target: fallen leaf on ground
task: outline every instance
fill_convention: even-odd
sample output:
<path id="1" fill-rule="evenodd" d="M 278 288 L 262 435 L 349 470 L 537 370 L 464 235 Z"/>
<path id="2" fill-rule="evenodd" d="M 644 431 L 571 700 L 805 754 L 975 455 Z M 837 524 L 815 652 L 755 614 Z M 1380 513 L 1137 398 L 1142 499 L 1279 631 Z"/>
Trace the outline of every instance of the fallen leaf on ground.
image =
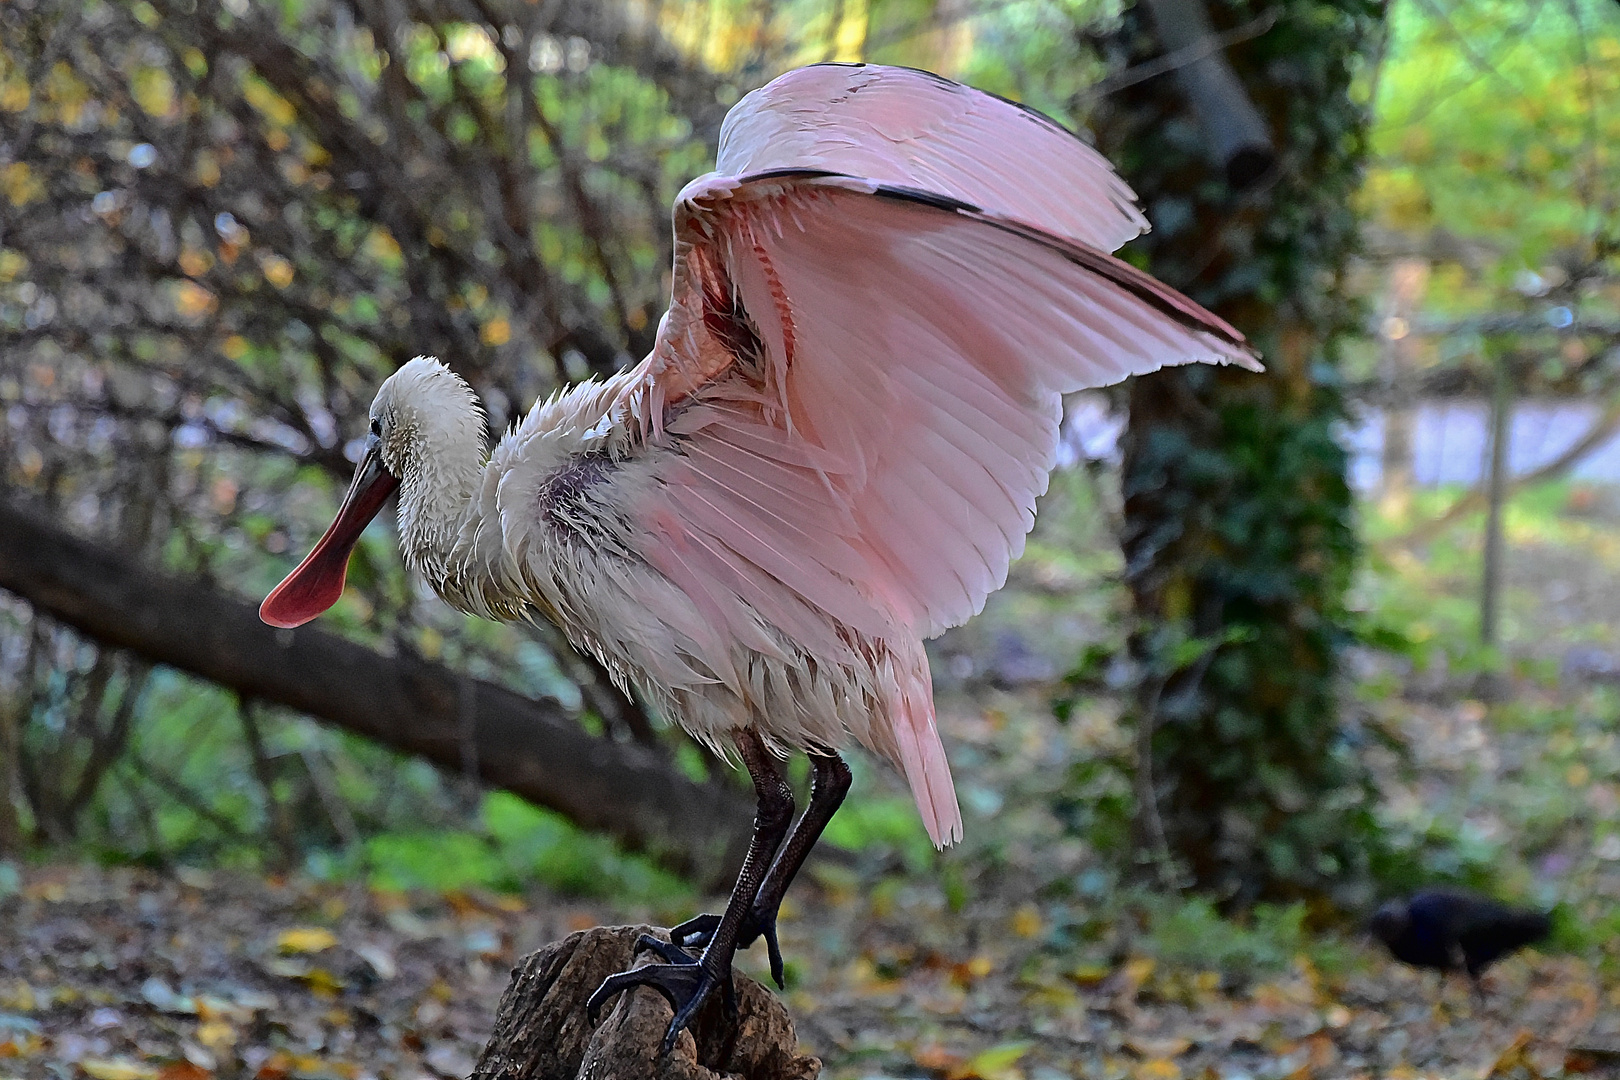
<path id="1" fill-rule="evenodd" d="M 156 1080 L 158 1073 L 157 1069 L 129 1058 L 83 1058 L 78 1063 L 78 1067 L 94 1080 Z"/>
<path id="2" fill-rule="evenodd" d="M 329 929 L 317 928 L 297 928 L 284 931 L 277 937 L 277 950 L 283 954 L 306 953 L 318 953 L 337 945 L 337 937 Z"/>
<path id="3" fill-rule="evenodd" d="M 958 1068 L 947 1074 L 948 1080 L 1009 1080 L 1020 1075 L 1015 1067 L 1034 1044 L 1027 1041 L 1011 1041 L 998 1044 L 979 1053 Z"/>

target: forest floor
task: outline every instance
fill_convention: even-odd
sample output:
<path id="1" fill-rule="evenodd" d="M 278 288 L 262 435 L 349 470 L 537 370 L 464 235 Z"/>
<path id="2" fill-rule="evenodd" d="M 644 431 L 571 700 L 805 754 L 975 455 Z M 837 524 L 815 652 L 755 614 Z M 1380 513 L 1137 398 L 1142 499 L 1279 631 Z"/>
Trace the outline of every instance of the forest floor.
<path id="1" fill-rule="evenodd" d="M 914 1077 L 933 1080 L 1103 1078 L 1543 1077 L 1620 1074 L 1620 995 L 1606 941 L 1524 953 L 1493 968 L 1483 1003 L 1463 984 L 1397 966 L 1353 927 L 1307 931 L 1304 908 L 1262 909 L 1244 925 L 1222 921 L 1204 904 L 1132 891 L 1103 871 L 1089 843 L 1051 813 L 1051 798 L 1080 754 L 1103 754 L 1118 736 L 1107 706 L 1082 706 L 1067 725 L 1025 722 L 1046 696 L 980 688 L 942 698 L 942 719 L 962 776 L 968 842 L 938 856 L 911 829 L 851 857 L 813 861 L 789 898 L 781 928 L 790 986 L 784 995 L 806 1049 L 824 1058 L 827 1078 Z M 702 904 L 695 896 L 650 905 L 478 891 L 390 891 L 362 885 L 185 869 L 169 873 L 75 863 L 27 867 L 0 908 L 0 1078 L 39 1080 L 394 1080 L 466 1077 L 490 1031 L 495 1007 L 516 958 L 574 930 L 606 922 L 675 922 Z M 1391 711 L 1410 718 L 1417 774 L 1387 781 L 1392 800 L 1444 806 L 1445 792 L 1480 784 L 1479 764 L 1517 760 L 1515 727 L 1499 733 L 1476 702 L 1426 703 L 1397 696 Z M 1614 890 L 1616 863 L 1553 833 L 1530 862 L 1485 846 L 1507 882 L 1560 876 L 1559 897 L 1601 905 Z M 863 766 L 849 810 L 856 831 L 883 832 L 886 820 L 911 821 L 909 801 L 891 776 Z M 1517 806 L 1505 764 L 1482 802 L 1469 809 L 1478 829 L 1518 836 L 1538 812 Z M 1599 786 L 1620 767 L 1564 731 Z M 1554 755 L 1530 788 L 1569 787 L 1568 766 Z M 739 958 L 740 969 L 764 980 L 765 957 L 759 945 Z M 1574 725 L 1586 709 L 1560 711 Z"/>
<path id="2" fill-rule="evenodd" d="M 1170 964 L 1128 949 L 1113 963 L 1080 962 L 1043 944 L 1049 915 L 1030 905 L 998 918 L 981 909 L 950 913 L 938 892 L 912 885 L 875 891 L 844 888 L 836 881 L 810 888 L 784 925 L 784 948 L 795 964 L 787 1000 L 805 1047 L 825 1058 L 827 1077 L 910 1077 L 1056 1080 L 1060 1077 L 1526 1077 L 1620 1073 L 1620 997 L 1576 957 L 1524 953 L 1496 967 L 1483 1005 L 1458 980 L 1445 988 L 1362 947 L 1333 975 L 1299 955 L 1285 969 L 1250 979 Z M 59 866 L 32 869 L 0 910 L 0 1076 L 60 1080 L 205 1080 L 210 1076 L 281 1080 L 464 1078 L 488 1035 L 508 970 L 518 955 L 613 913 L 568 901 L 475 894 L 405 895 L 361 888 L 190 872 L 176 878 L 142 870 Z"/>
<path id="3" fill-rule="evenodd" d="M 1432 875 L 1487 885 L 1507 898 L 1559 910 L 1554 942 L 1493 967 L 1485 999 L 1393 963 L 1348 920 L 1316 926 L 1304 907 L 1258 910 L 1237 924 L 1217 918 L 1207 903 L 1128 888 L 1106 850 L 1109 822 L 1064 814 L 1065 798 L 1090 812 L 1123 790 L 1118 704 L 1101 695 L 1079 702 L 1066 724 L 1052 721 L 1053 678 L 1082 642 L 1106 638 L 1117 600 L 1094 582 L 1109 571 L 1037 542 L 983 617 L 937 643 L 941 717 L 967 820 L 967 841 L 945 854 L 933 853 L 896 778 L 856 758 L 857 787 L 826 837 L 849 855 L 812 861 L 788 899 L 781 926 L 789 986 L 784 995 L 806 1049 L 823 1057 L 829 1079 L 1026 1080 L 1086 1078 L 1532 1077 L 1620 1075 L 1620 595 L 1619 507 L 1591 506 L 1559 490 L 1511 515 L 1505 655 L 1470 646 L 1478 546 L 1464 529 L 1415 553 L 1379 538 L 1377 525 L 1358 604 L 1411 643 L 1404 653 L 1356 653 L 1346 717 L 1406 750 L 1375 757 L 1390 842 L 1421 851 Z M 470 1072 L 515 959 L 574 930 L 603 923 L 678 921 L 704 905 L 692 894 L 576 899 L 552 893 L 383 889 L 361 883 L 195 869 L 105 868 L 83 862 L 0 865 L 0 1080 L 454 1080 Z M 764 978 L 762 946 L 738 957 L 741 970 Z"/>

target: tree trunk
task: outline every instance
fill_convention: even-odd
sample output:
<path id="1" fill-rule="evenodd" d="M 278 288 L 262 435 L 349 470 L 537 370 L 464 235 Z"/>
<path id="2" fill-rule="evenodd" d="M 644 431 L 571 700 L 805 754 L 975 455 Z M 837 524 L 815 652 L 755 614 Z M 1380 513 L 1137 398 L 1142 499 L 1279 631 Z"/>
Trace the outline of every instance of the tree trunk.
<path id="1" fill-rule="evenodd" d="M 738 1012 L 734 1029 L 727 1021 L 718 996 L 699 1015 L 695 1033 L 683 1031 L 667 1057 L 657 1053 L 674 1011 L 656 991 L 640 987 L 615 999 L 594 1031 L 586 1015 L 585 1002 L 609 974 L 658 961 L 645 953 L 638 961 L 632 950 L 638 936 L 647 932 L 667 940 L 667 933 L 649 926 L 620 926 L 581 931 L 525 958 L 516 968 L 499 1007 L 495 1029 L 470 1080 L 746 1080 L 815 1080 L 821 1070 L 818 1059 L 799 1054 L 794 1026 L 782 1003 L 756 981 L 739 974 L 734 976 Z"/>
<path id="2" fill-rule="evenodd" d="M 0 856 L 19 855 L 22 845 L 22 830 L 18 812 L 18 800 L 20 793 L 17 772 L 17 761 L 20 742 L 16 703 L 0 695 Z"/>
<path id="3" fill-rule="evenodd" d="M 1357 182 L 1366 116 L 1348 97 L 1351 67 L 1378 29 L 1381 7 L 1363 0 L 1285 0 L 1273 28 L 1224 52 L 1236 85 L 1265 119 L 1277 157 L 1267 173 L 1232 168 L 1229 145 L 1213 143 L 1187 98 L 1197 82 L 1151 78 L 1108 97 L 1095 120 L 1100 144 L 1141 196 L 1155 230 L 1135 246 L 1155 275 L 1193 296 L 1245 332 L 1264 353 L 1265 375 L 1198 366 L 1168 370 L 1134 381 L 1123 448 L 1124 552 L 1138 622 L 1131 645 L 1141 673 L 1136 722 L 1149 725 L 1152 789 L 1138 809 L 1140 841 L 1165 847 L 1193 884 L 1235 904 L 1324 893 L 1365 867 L 1371 834 L 1370 787 L 1338 723 L 1335 695 L 1339 648 L 1350 636 L 1343 600 L 1355 553 L 1346 455 L 1334 436 L 1347 414 L 1338 387 L 1333 337 L 1355 325 L 1337 280 L 1357 232 L 1348 200 Z M 1145 62 L 1172 43 L 1154 35 L 1145 11 L 1128 10 L 1108 46 L 1120 67 Z M 1251 7 L 1228 0 L 1211 0 L 1203 10 L 1217 32 L 1253 16 Z M 1153 9 L 1161 24 L 1176 9 L 1160 2 Z"/>
<path id="4" fill-rule="evenodd" d="M 1416 402 L 1397 393 L 1396 389 L 1414 370 L 1416 336 L 1411 331 L 1411 320 L 1423 301 L 1430 274 L 1429 264 L 1421 259 L 1403 258 L 1391 266 L 1384 324 L 1381 329 L 1382 351 L 1378 375 L 1384 386 L 1384 434 L 1381 469 L 1381 496 L 1386 514 L 1403 518 L 1409 511 L 1411 490 L 1414 483 L 1414 441 L 1417 413 Z"/>
<path id="5" fill-rule="evenodd" d="M 412 656 L 389 656 L 311 626 L 279 631 L 260 623 L 254 606 L 194 584 L 151 571 L 126 557 L 69 534 L 0 503 L 0 585 L 49 615 L 95 639 L 231 688 L 246 697 L 280 704 L 460 772 L 470 724 L 479 777 L 650 854 L 671 868 L 722 883 L 735 873 L 750 834 L 753 801 L 735 790 L 688 781 L 665 755 L 647 747 L 592 737 L 560 709 Z M 471 716 L 462 720 L 470 686 Z"/>
<path id="6" fill-rule="evenodd" d="M 1479 632 L 1481 643 L 1487 647 L 1496 647 L 1500 636 L 1500 610 L 1505 549 L 1502 520 L 1509 487 L 1509 460 L 1514 392 L 1510 362 L 1506 356 L 1495 356 L 1495 382 L 1490 412 L 1490 437 L 1486 481 L 1487 506 L 1482 564 L 1480 618 Z M 1481 682 L 1487 689 L 1486 698 L 1493 698 L 1498 688 L 1491 672 Z"/>

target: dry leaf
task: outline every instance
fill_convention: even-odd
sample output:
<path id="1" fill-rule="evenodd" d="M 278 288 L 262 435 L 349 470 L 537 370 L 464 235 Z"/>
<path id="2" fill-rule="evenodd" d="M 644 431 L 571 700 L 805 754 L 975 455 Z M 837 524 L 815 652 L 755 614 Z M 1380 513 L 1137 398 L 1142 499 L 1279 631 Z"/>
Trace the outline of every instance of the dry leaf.
<path id="1" fill-rule="evenodd" d="M 1521 1029 L 1510 1044 L 1498 1055 L 1494 1062 L 1484 1074 L 1487 1078 L 1506 1074 L 1515 1069 L 1520 1068 L 1527 1070 L 1531 1076 L 1540 1076 L 1539 1072 L 1530 1058 L 1529 1050 L 1534 1038 L 1533 1033 L 1528 1029 Z"/>
<path id="2" fill-rule="evenodd" d="M 206 1070 L 186 1059 L 166 1064 L 159 1070 L 157 1076 L 158 1080 L 209 1080 L 212 1074 Z"/>
<path id="3" fill-rule="evenodd" d="M 1121 1046 L 1147 1059 L 1169 1059 L 1176 1058 L 1190 1049 L 1193 1044 L 1189 1038 L 1174 1036 L 1168 1036 L 1159 1038 L 1137 1037 L 1125 1040 Z"/>
<path id="4" fill-rule="evenodd" d="M 304 980 L 316 995 L 326 998 L 334 998 L 346 985 L 345 981 L 324 968 L 314 968 L 304 976 Z"/>
<path id="5" fill-rule="evenodd" d="M 324 928 L 314 928 L 296 928 L 282 932 L 277 939 L 277 950 L 283 954 L 307 953 L 318 953 L 337 945 L 337 938 L 332 932 Z"/>
<path id="6" fill-rule="evenodd" d="M 1017 1062 L 1023 1058 L 1033 1044 L 1028 1041 L 1011 1041 L 999 1044 L 981 1052 L 947 1074 L 947 1080 L 1015 1080 L 1023 1075 L 1016 1069 Z"/>
<path id="7" fill-rule="evenodd" d="M 962 1066 L 963 1060 L 960 1055 L 951 1052 L 936 1044 L 931 1044 L 911 1053 L 913 1061 L 922 1068 L 937 1072 L 953 1072 Z"/>
<path id="8" fill-rule="evenodd" d="M 94 1080 L 157 1080 L 158 1069 L 125 1057 L 118 1058 L 86 1058 L 78 1061 L 78 1067 Z"/>
<path id="9" fill-rule="evenodd" d="M 1100 963 L 1083 963 L 1077 965 L 1065 973 L 1066 977 L 1082 987 L 1090 987 L 1105 981 L 1112 972 L 1107 965 Z"/>
<path id="10" fill-rule="evenodd" d="M 235 1044 L 237 1035 L 234 1027 L 225 1021 L 216 1019 L 208 1021 L 199 1025 L 195 1034 L 196 1041 L 205 1047 L 217 1053 L 223 1053 Z"/>

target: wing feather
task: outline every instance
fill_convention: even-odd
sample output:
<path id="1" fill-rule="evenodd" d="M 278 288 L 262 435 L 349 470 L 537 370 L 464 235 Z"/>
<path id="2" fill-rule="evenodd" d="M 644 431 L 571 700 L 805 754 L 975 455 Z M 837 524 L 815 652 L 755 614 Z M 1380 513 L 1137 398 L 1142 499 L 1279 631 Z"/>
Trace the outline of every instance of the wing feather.
<path id="1" fill-rule="evenodd" d="M 1104 157 L 1069 130 L 1033 110 L 919 70 L 863 64 L 820 64 L 794 70 L 745 96 L 728 114 L 721 131 L 717 170 L 725 175 L 744 176 L 786 169 L 817 169 L 950 196 L 1071 240 L 1109 251 L 1148 229 L 1133 194 Z"/>
<path id="2" fill-rule="evenodd" d="M 960 815 L 935 723 L 923 640 L 974 615 L 1020 553 L 1055 459 L 1064 394 L 1169 365 L 1203 361 L 1259 367 L 1238 333 L 1201 308 L 1104 252 L 1141 225 L 1128 191 L 1101 159 L 1066 132 L 1013 106 L 916 72 L 831 66 L 797 72 L 748 97 L 727 119 L 720 166 L 758 176 L 711 175 L 688 186 L 678 203 L 675 295 L 653 353 L 627 382 L 626 405 L 640 423 L 656 485 L 636 506 L 643 557 L 689 595 L 710 628 L 693 647 L 700 653 L 729 641 L 778 658 L 788 641 L 823 665 L 867 665 L 872 723 L 842 717 L 846 728 L 904 768 L 931 836 L 940 844 L 960 836 Z M 727 655 L 695 658 L 723 681 L 769 695 L 775 676 Z M 1061 188 L 1042 153 L 1079 198 L 1044 195 Z"/>

